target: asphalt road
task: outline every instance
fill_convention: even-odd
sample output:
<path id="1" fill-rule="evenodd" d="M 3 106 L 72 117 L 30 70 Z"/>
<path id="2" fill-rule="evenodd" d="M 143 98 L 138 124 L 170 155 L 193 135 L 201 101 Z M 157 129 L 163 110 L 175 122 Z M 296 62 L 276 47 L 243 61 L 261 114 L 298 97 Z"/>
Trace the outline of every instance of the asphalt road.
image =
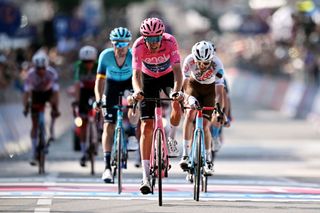
<path id="1" fill-rule="evenodd" d="M 178 159 L 172 159 L 172 168 L 169 172 L 169 178 L 163 181 L 163 206 L 159 207 L 157 203 L 157 194 L 144 196 L 140 194 L 138 190 L 141 178 L 141 169 L 133 166 L 134 153 L 131 153 L 128 168 L 124 174 L 124 186 L 122 195 L 117 194 L 116 184 L 105 184 L 101 182 L 100 176 L 103 169 L 102 152 L 97 158 L 96 175 L 91 176 L 88 168 L 81 168 L 78 162 L 81 154 L 73 151 L 71 132 L 67 133 L 51 146 L 46 167 L 47 174 L 39 176 L 35 167 L 30 167 L 28 161 L 30 157 L 29 153 L 4 157 L 0 163 L 0 212 L 166 212 L 242 212 L 246 213 L 269 212 L 273 213 L 286 212 L 295 212 L 299 213 L 320 212 L 320 143 L 319 136 L 307 121 L 289 119 L 278 112 L 247 105 L 238 100 L 233 100 L 234 121 L 231 128 L 225 130 L 225 142 L 217 157 L 215 165 L 215 175 L 209 179 L 208 193 L 201 193 L 199 202 L 193 201 L 192 196 L 193 186 L 187 183 L 184 174 L 177 165 Z M 181 142 L 181 130 L 177 137 Z"/>

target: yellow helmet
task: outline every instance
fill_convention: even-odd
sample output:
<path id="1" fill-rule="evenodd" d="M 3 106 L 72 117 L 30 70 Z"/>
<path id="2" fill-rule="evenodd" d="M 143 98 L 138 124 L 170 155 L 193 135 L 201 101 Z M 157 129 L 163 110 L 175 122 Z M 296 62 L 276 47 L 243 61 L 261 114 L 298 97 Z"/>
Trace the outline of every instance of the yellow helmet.
<path id="1" fill-rule="evenodd" d="M 314 10 L 315 6 L 313 1 L 311 0 L 301 0 L 303 1 L 299 1 L 296 3 L 296 7 L 299 12 L 309 12 L 313 10 Z"/>

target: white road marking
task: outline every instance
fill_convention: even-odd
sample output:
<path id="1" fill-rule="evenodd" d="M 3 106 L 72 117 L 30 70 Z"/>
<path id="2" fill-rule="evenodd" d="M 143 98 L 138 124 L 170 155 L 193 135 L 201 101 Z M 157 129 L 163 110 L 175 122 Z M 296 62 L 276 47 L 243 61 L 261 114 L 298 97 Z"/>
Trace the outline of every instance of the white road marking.
<path id="1" fill-rule="evenodd" d="M 52 203 L 52 199 L 40 199 L 37 201 L 37 205 L 49 205 L 49 207 Z"/>
<path id="2" fill-rule="evenodd" d="M 50 213 L 50 208 L 35 208 L 34 213 Z"/>

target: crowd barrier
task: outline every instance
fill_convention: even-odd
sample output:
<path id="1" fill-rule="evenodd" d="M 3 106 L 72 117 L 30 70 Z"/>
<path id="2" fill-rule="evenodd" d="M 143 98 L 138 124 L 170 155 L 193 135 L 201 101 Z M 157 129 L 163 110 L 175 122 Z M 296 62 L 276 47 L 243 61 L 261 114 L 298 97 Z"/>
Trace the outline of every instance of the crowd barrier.
<path id="1" fill-rule="evenodd" d="M 303 81 L 286 79 L 256 74 L 252 72 L 240 70 L 233 68 L 230 76 L 229 73 L 227 77 L 230 82 L 231 97 L 240 98 L 248 103 L 271 109 L 276 110 L 293 119 L 306 119 L 313 123 L 314 127 L 320 132 L 320 87 L 313 85 L 306 85 Z"/>
<path id="2" fill-rule="evenodd" d="M 29 114 L 28 117 L 24 117 L 23 113 L 23 109 L 22 102 L 17 102 L 10 103 L 4 103 L 0 104 L 0 157 L 4 157 L 12 155 L 15 155 L 27 152 L 31 149 L 31 141 L 30 137 L 31 123 L 31 119 Z M 55 127 L 55 134 L 56 138 L 58 138 L 68 131 L 70 131 L 73 124 L 72 114 L 71 109 L 71 102 L 70 98 L 64 92 L 60 92 L 60 105 L 61 116 L 57 119 Z M 46 112 L 46 116 L 47 124 L 49 124 L 50 116 L 50 108 L 48 105 Z M 22 101 L 22 98 L 18 99 Z"/>
<path id="3" fill-rule="evenodd" d="M 227 77 L 230 87 L 230 93 L 232 98 L 241 98 L 248 103 L 271 109 L 277 110 L 289 117 L 296 119 L 306 119 L 311 122 L 316 130 L 320 132 L 320 91 L 319 87 L 304 84 L 302 81 L 283 79 L 255 74 L 251 72 L 230 68 Z M 22 113 L 23 110 L 21 102 L 6 104 L 0 104 L 0 157 L 5 156 L 23 153 L 28 151 L 31 147 L 30 136 L 31 121 L 30 117 L 25 118 Z M 56 126 L 56 137 L 59 137 L 72 129 L 73 122 L 70 104 L 71 104 L 71 99 L 65 92 L 61 92 L 60 97 L 60 110 L 62 114 L 57 121 Z M 47 114 L 47 119 L 50 117 Z"/>

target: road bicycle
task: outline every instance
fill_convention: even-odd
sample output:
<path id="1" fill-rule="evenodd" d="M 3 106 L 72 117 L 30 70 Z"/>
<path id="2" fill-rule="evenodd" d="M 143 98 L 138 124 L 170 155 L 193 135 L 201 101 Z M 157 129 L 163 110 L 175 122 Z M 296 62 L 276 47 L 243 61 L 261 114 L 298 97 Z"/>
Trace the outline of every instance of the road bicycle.
<path id="1" fill-rule="evenodd" d="M 191 174 L 191 182 L 193 182 L 194 186 L 194 200 L 199 201 L 200 191 L 200 183 L 201 185 L 201 191 L 206 192 L 207 192 L 207 177 L 204 173 L 204 169 L 206 161 L 205 149 L 205 145 L 203 123 L 203 111 L 208 110 L 214 110 L 217 108 L 213 107 L 202 107 L 198 106 L 195 110 L 197 111 L 196 115 L 196 119 L 195 128 L 193 134 L 193 141 L 190 154 L 189 155 L 189 166 L 188 170 L 190 176 Z M 186 109 L 190 109 L 190 107 L 183 107 Z"/>
<path id="2" fill-rule="evenodd" d="M 125 136 L 123 124 L 123 115 L 124 117 L 123 109 L 135 107 L 135 105 L 133 106 L 123 106 L 122 101 L 123 93 L 119 93 L 118 100 L 118 104 L 114 106 L 110 107 L 105 105 L 102 106 L 102 108 L 109 109 L 114 108 L 112 109 L 117 109 L 117 116 L 115 129 L 112 149 L 111 156 L 112 181 L 114 184 L 115 180 L 115 177 L 117 177 L 118 190 L 118 194 L 121 194 L 122 190 L 122 169 L 126 169 L 127 167 L 128 154 L 127 145 L 127 141 L 125 140 Z"/>
<path id="3" fill-rule="evenodd" d="M 38 162 L 38 173 L 40 174 L 44 174 L 45 172 L 45 162 L 46 154 L 48 153 L 49 141 L 46 140 L 46 136 L 45 115 L 45 104 L 33 104 L 29 104 L 28 111 L 24 112 L 26 117 L 29 112 L 30 109 L 31 111 L 32 117 L 36 116 L 38 121 L 36 129 L 37 138 L 36 155 L 36 159 Z M 33 165 L 37 165 L 35 164 L 30 164 Z"/>
<path id="4" fill-rule="evenodd" d="M 99 126 L 98 128 L 99 123 L 98 118 L 100 116 L 92 106 L 94 101 L 93 98 L 89 98 L 88 103 L 89 110 L 88 110 L 86 118 L 87 119 L 86 136 L 86 141 L 89 145 L 86 151 L 87 156 L 90 162 L 90 171 L 91 175 L 95 175 L 95 160 L 97 153 L 98 139 L 98 135 L 97 137 Z M 83 125 L 83 121 L 79 113 L 79 109 L 78 106 L 74 106 L 75 120 L 75 124 L 77 127 L 81 127 Z"/>
<path id="5" fill-rule="evenodd" d="M 173 98 L 144 98 L 145 101 L 151 101 L 155 102 L 155 108 L 154 113 L 155 111 L 154 125 L 152 145 L 151 153 L 150 158 L 150 165 L 151 187 L 151 192 L 153 195 L 157 179 L 158 181 L 158 200 L 159 206 L 162 206 L 162 179 L 168 176 L 168 172 L 171 166 L 170 167 L 167 145 L 167 141 L 164 128 L 162 117 L 163 117 L 161 101 L 173 101 Z"/>

